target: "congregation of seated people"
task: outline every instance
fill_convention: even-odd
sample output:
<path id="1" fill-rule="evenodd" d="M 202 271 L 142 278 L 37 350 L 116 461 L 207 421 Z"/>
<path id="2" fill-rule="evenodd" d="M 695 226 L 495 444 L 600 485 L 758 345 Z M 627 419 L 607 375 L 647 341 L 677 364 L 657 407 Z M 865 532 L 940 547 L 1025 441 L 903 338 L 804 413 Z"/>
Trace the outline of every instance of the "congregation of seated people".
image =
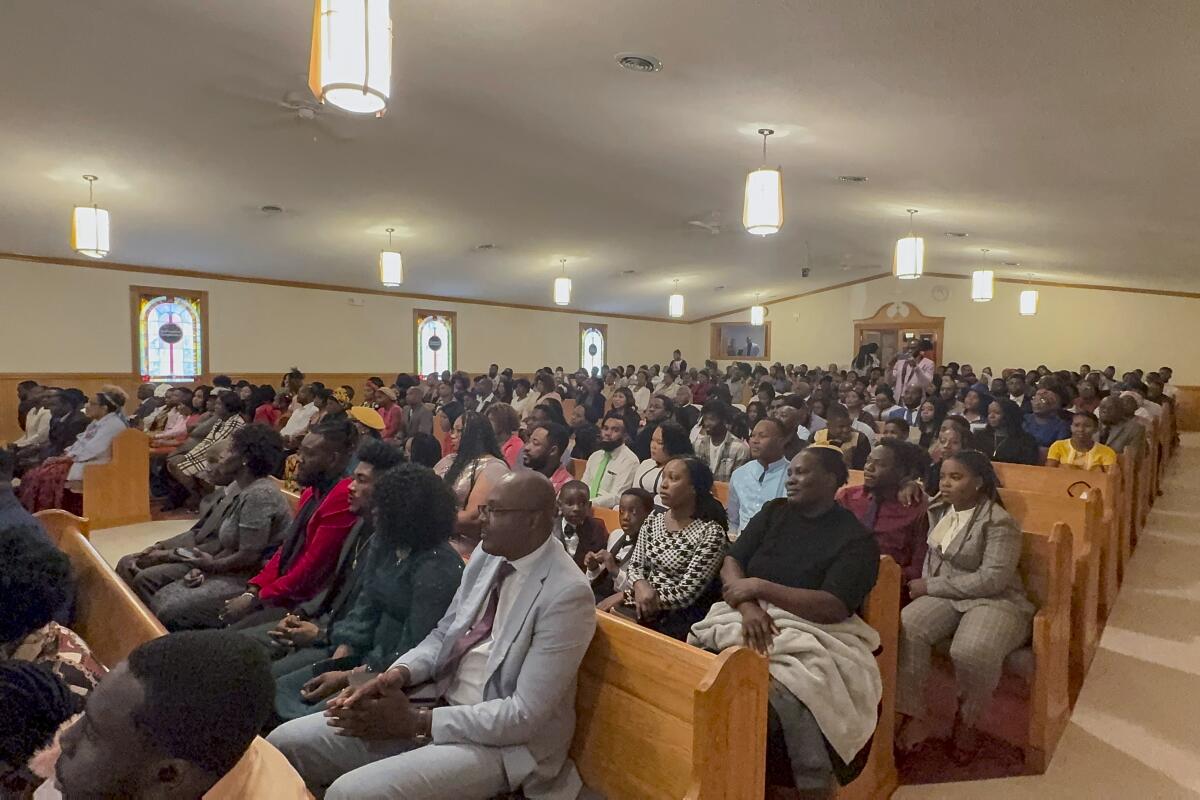
<path id="1" fill-rule="evenodd" d="M 770 797 L 829 797 L 864 769 L 882 698 L 877 633 L 858 616 L 877 579 L 881 556 L 891 556 L 902 572 L 896 750 L 906 755 L 934 745 L 925 694 L 935 646 L 948 642 L 958 690 L 949 757 L 967 764 L 978 749 L 977 723 L 993 698 L 1006 656 L 1029 643 L 1035 610 L 1021 582 L 1021 528 L 1002 505 L 994 462 L 1106 472 L 1124 452 L 1141 459 L 1151 425 L 1173 401 L 1170 371 L 1009 369 L 933 363 L 931 343 L 918 339 L 884 365 L 867 345 L 846 369 L 742 363 L 690 367 L 678 350 L 667 364 L 516 374 L 510 369 L 368 379 L 362 387 L 323 385 L 293 367 L 273 388 L 217 375 L 210 386 L 140 385 L 132 398 L 113 385 L 92 394 L 25 381 L 19 388 L 21 436 L 0 453 L 0 782 L 15 797 L 248 797 L 407 798 L 576 797 L 583 783 L 570 758 L 577 673 L 601 612 L 714 652 L 741 645 L 771 656 L 766 768 Z M 160 508 L 194 508 L 189 528 L 120 559 L 115 571 L 171 633 L 138 648 L 120 665 L 100 665 L 72 626 L 72 568 L 31 513 L 58 507 L 79 513 L 83 470 L 111 460 L 114 437 L 130 427 L 147 433 L 151 455 L 148 485 Z M 861 485 L 847 486 L 851 469 L 864 471 Z M 821 642 L 839 640 L 837 658 Z"/>

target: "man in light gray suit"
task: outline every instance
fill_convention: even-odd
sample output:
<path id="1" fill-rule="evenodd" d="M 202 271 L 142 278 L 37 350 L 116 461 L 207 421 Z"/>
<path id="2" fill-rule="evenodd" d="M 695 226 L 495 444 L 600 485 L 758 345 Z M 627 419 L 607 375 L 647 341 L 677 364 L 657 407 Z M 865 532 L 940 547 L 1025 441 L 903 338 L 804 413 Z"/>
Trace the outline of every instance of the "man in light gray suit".
<path id="1" fill-rule="evenodd" d="M 582 783 L 567 753 L 574 734 L 577 671 L 595 629 L 594 598 L 585 577 L 552 534 L 556 495 L 549 481 L 538 472 L 527 470 L 508 474 L 493 489 L 486 504 L 480 544 L 471 557 L 452 603 L 435 630 L 385 672 L 331 700 L 326 711 L 291 721 L 275 730 L 268 739 L 288 757 L 314 792 L 327 798 L 484 799 L 520 788 L 530 800 L 576 798 Z"/>

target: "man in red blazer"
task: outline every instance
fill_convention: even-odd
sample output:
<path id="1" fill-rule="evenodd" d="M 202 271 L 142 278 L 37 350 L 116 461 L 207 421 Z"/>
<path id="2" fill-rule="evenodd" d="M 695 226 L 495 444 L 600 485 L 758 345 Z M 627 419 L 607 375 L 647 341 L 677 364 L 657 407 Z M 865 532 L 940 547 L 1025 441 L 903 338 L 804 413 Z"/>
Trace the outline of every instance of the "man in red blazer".
<path id="1" fill-rule="evenodd" d="M 268 606 L 289 608 L 312 598 L 327 584 L 336 566 L 342 545 L 357 519 L 350 509 L 349 498 L 351 478 L 347 476 L 347 469 L 356 439 L 355 429 L 346 418 L 341 416 L 319 423 L 304 438 L 298 453 L 297 482 L 304 487 L 295 518 L 283 543 L 259 574 L 249 581 L 245 593 L 227 602 L 222 619 L 228 624 L 233 624 L 249 614 Z"/>

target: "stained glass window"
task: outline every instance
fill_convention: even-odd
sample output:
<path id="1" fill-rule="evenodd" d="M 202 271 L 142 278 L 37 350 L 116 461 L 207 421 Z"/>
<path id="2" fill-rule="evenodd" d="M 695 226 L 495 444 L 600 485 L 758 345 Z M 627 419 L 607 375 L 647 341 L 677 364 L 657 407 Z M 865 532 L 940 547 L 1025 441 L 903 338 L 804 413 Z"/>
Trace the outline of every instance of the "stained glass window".
<path id="1" fill-rule="evenodd" d="M 606 351 L 605 331 L 598 327 L 588 326 L 581 329 L 581 367 L 591 374 L 605 363 Z"/>
<path id="2" fill-rule="evenodd" d="M 454 356 L 453 326 L 454 320 L 452 316 L 431 312 L 421 312 L 416 316 L 417 370 L 422 376 L 447 371 L 455 371 Z"/>
<path id="3" fill-rule="evenodd" d="M 139 349 L 139 373 L 145 380 L 190 381 L 201 375 L 203 368 L 203 345 L 202 317 L 199 298 L 178 294 L 145 294 L 140 295 L 138 311 Z"/>

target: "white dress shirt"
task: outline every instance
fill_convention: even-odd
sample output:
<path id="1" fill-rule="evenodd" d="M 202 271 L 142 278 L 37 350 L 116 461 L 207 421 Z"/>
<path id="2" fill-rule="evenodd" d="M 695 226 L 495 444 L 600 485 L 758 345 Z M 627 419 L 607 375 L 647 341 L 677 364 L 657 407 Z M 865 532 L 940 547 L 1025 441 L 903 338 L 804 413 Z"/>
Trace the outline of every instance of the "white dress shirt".
<path id="1" fill-rule="evenodd" d="M 26 417 L 25 434 L 13 443 L 16 447 L 23 447 L 43 444 L 48 441 L 51 417 L 49 408 L 39 407 L 28 412 Z"/>
<path id="2" fill-rule="evenodd" d="M 612 509 L 617 507 L 622 493 L 631 486 L 640 462 L 636 454 L 627 446 L 623 444 L 612 451 L 597 491 L 592 498 L 593 504 Z M 589 456 L 582 481 L 591 489 L 594 477 L 606 454 L 604 450 L 598 449 Z"/>
<path id="3" fill-rule="evenodd" d="M 454 678 L 443 696 L 449 705 L 472 705 L 482 702 L 484 685 L 487 675 L 487 665 L 496 636 L 500 633 L 510 611 L 533 565 L 549 546 L 563 546 L 556 538 L 550 537 L 535 551 L 517 560 L 510 562 L 515 571 L 507 577 L 501 586 L 495 615 L 490 635 L 463 654 L 458 664 Z M 472 623 L 477 622 L 487 608 L 486 598 Z"/>
<path id="4" fill-rule="evenodd" d="M 651 393 L 650 389 L 646 387 L 638 388 L 632 390 L 635 404 L 638 411 L 646 411 L 651 397 Z"/>
<path id="5" fill-rule="evenodd" d="M 311 420 L 318 410 L 314 402 L 310 402 L 295 409 L 280 432 L 283 437 L 298 435 L 304 433 L 308 430 Z"/>

